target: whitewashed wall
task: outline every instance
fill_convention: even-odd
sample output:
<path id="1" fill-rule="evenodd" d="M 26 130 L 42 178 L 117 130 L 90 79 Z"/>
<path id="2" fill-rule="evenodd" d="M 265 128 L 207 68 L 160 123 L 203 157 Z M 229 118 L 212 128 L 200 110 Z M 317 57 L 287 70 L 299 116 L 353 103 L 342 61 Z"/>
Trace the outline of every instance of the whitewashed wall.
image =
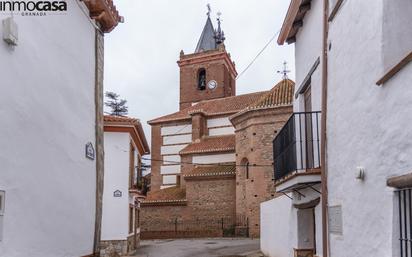
<path id="1" fill-rule="evenodd" d="M 293 248 L 296 247 L 297 238 L 296 211 L 291 204 L 291 200 L 285 196 L 283 196 L 261 203 L 261 233 L 260 244 L 261 250 L 266 256 L 273 257 L 293 257 Z"/>
<path id="2" fill-rule="evenodd" d="M 161 134 L 162 136 L 173 135 L 189 133 L 192 133 L 192 125 L 190 124 L 185 124 L 183 125 L 170 126 L 162 127 L 161 130 Z"/>
<path id="3" fill-rule="evenodd" d="M 85 143 L 95 141 L 95 106 L 94 96 L 95 74 L 95 38 L 94 29 L 89 20 L 74 1 L 68 1 L 68 14 L 42 17 L 23 17 L 15 14 L 15 20 L 19 27 L 19 45 L 13 49 L 0 40 L 0 68 L 1 72 L 0 119 L 3 124 L 0 128 L 0 167 L 0 190 L 5 190 L 7 198 L 4 220 L 3 240 L 0 244 L 0 257 L 53 257 L 60 256 L 75 257 L 92 254 L 95 220 L 96 162 L 85 158 Z M 1 19 L 8 17 L 2 14 Z M 0 35 L 3 32 L 0 25 Z"/>
<path id="4" fill-rule="evenodd" d="M 192 135 L 190 134 L 184 134 L 186 135 L 182 135 L 164 136 L 163 139 L 163 145 L 178 144 L 186 143 L 190 143 L 192 140 Z"/>
<path id="5" fill-rule="evenodd" d="M 104 135 L 105 159 L 105 172 L 104 183 L 103 204 L 102 233 L 101 240 L 126 240 L 128 235 L 129 195 L 129 180 L 130 146 L 130 137 L 128 133 L 105 132 Z M 113 195 L 116 190 L 120 190 L 122 193 L 122 197 L 114 197 Z"/>
<path id="6" fill-rule="evenodd" d="M 311 0 L 311 9 L 307 12 L 303 21 L 303 25 L 296 36 L 295 50 L 296 78 L 295 84 L 296 82 L 295 90 L 297 91 L 306 77 L 309 73 L 312 67 L 318 58 L 321 57 L 322 51 L 322 26 L 321 28 L 322 20 L 322 0 Z M 321 64 L 319 64 L 317 68 L 311 76 L 312 111 L 319 111 L 321 108 Z M 295 100 L 294 105 L 294 111 L 299 112 L 304 111 L 304 106 L 303 95 L 299 95 L 298 99 Z"/>
<path id="7" fill-rule="evenodd" d="M 408 30 L 411 26 L 399 26 L 395 23 L 390 34 L 386 34 L 386 29 L 382 30 L 384 19 L 388 22 L 387 4 L 393 5 L 390 10 L 401 9 L 410 10 L 410 2 L 404 1 L 345 1 L 334 20 L 330 24 L 330 38 L 333 48 L 329 51 L 328 128 L 328 170 L 329 206 L 342 205 L 343 235 L 330 235 L 331 256 L 337 257 L 358 256 L 395 256 L 399 246 L 396 217 L 396 200 L 392 189 L 386 187 L 386 179 L 391 176 L 412 172 L 412 120 L 412 86 L 412 65 L 410 64 L 383 86 L 378 88 L 375 83 L 382 76 L 386 66 L 383 52 L 389 36 L 394 36 L 397 30 Z M 364 182 L 357 180 L 354 173 L 357 166 L 363 166 L 367 174 Z M 408 15 L 396 18 L 400 21 L 410 20 L 410 13 L 397 12 L 396 15 Z M 395 49 L 399 44 L 391 46 Z"/>
<path id="8" fill-rule="evenodd" d="M 228 117 L 223 117 L 219 118 L 207 119 L 208 135 L 211 136 L 217 136 L 233 134 L 235 133 L 235 130 Z"/>
<path id="9" fill-rule="evenodd" d="M 285 196 L 281 196 L 271 200 L 261 203 L 261 236 L 260 241 L 261 251 L 266 255 L 270 257 L 294 257 L 294 248 L 302 248 L 298 243 L 299 231 L 297 209 L 292 205 L 295 203 L 299 204 L 306 203 L 319 197 L 320 195 L 312 189 L 305 189 L 300 191 L 306 197 L 301 197 L 300 200 L 296 193 L 288 194 L 293 200 Z M 315 230 L 316 256 L 322 256 L 322 241 L 321 202 L 315 208 Z M 319 189 L 319 184 L 316 188 Z"/>
<path id="10" fill-rule="evenodd" d="M 233 126 L 228 127 L 212 128 L 209 128 L 209 136 L 216 136 L 225 135 L 234 134 L 235 132 L 235 130 Z"/>
<path id="11" fill-rule="evenodd" d="M 383 44 L 383 60 L 384 62 L 383 67 L 386 72 L 412 51 L 412 48 L 410 42 L 412 42 L 412 32 L 409 26 L 406 25 L 411 23 L 412 2 L 408 0 L 397 0 L 395 4 L 390 0 L 383 0 L 383 38 L 382 36 Z"/>
<path id="12" fill-rule="evenodd" d="M 180 173 L 180 165 L 170 165 L 166 166 L 161 166 L 161 174 L 164 175 L 171 174 L 175 174 Z"/>
<path id="13" fill-rule="evenodd" d="M 175 175 L 163 175 L 162 180 L 163 178 L 163 185 L 165 185 L 176 184 L 177 180 L 177 176 Z"/>
<path id="14" fill-rule="evenodd" d="M 180 151 L 188 145 L 189 144 L 183 144 L 181 145 L 176 145 L 162 146 L 161 149 L 161 154 L 164 155 L 174 155 L 179 154 Z"/>
<path id="15" fill-rule="evenodd" d="M 236 158 L 235 153 L 228 153 L 224 154 L 217 154 L 203 155 L 199 155 L 193 156 L 193 163 L 198 164 L 211 164 L 218 163 L 231 162 L 235 162 L 236 160 Z"/>
<path id="16" fill-rule="evenodd" d="M 161 127 L 161 134 L 163 138 L 162 140 L 161 153 L 163 161 L 163 164 L 160 169 L 160 173 L 162 176 L 162 184 L 161 189 L 170 187 L 177 183 L 177 177 L 175 174 L 180 174 L 180 164 L 178 164 L 181 160 L 179 152 L 192 142 L 192 126 L 191 122 L 186 124 Z"/>

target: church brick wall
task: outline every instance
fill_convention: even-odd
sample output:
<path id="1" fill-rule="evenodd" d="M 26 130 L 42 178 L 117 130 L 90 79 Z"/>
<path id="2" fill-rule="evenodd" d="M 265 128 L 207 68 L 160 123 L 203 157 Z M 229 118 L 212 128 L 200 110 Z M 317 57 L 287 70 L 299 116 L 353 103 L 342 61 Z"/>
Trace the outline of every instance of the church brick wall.
<path id="1" fill-rule="evenodd" d="M 260 233 L 260 203 L 275 197 L 275 189 L 273 179 L 273 147 L 272 142 L 276 135 L 286 122 L 292 113 L 292 106 L 287 107 L 279 107 L 275 109 L 269 109 L 257 110 L 246 113 L 234 119 L 233 121 L 236 127 L 236 165 L 244 165 L 246 158 L 250 164 L 249 173 L 249 178 L 246 178 L 246 167 L 238 167 L 236 177 L 236 215 L 247 218 L 249 223 L 249 236 L 254 237 L 259 237 Z"/>
<path id="2" fill-rule="evenodd" d="M 191 64 L 180 65 L 180 110 L 184 109 L 191 106 L 193 102 L 198 102 L 203 100 L 207 100 L 232 96 L 236 95 L 235 76 L 228 67 L 228 61 L 226 58 L 227 53 L 219 49 L 214 51 L 210 51 L 203 53 L 199 53 L 190 57 L 184 56 L 180 59 L 188 62 L 185 59 L 204 57 L 205 58 L 197 63 Z M 213 89 L 206 88 L 205 90 L 198 90 L 198 71 L 203 67 L 206 71 L 206 83 L 214 79 L 218 84 L 217 88 Z M 217 57 L 212 56 L 220 52 L 224 55 Z"/>
<path id="3" fill-rule="evenodd" d="M 221 237 L 224 233 L 221 222 L 223 218 L 224 225 L 224 229 L 234 228 L 235 220 L 235 177 L 229 178 L 190 180 L 186 181 L 186 189 L 187 201 L 186 205 L 172 206 L 174 205 L 145 205 L 141 206 L 142 210 L 140 217 L 141 223 L 141 239 L 163 238 L 202 237 Z"/>
<path id="4" fill-rule="evenodd" d="M 160 189 L 161 184 L 162 186 L 162 177 L 160 173 L 160 168 L 162 163 L 157 160 L 162 160 L 161 152 L 162 141 L 161 130 L 161 126 L 159 125 L 152 125 L 151 130 L 151 160 L 152 158 L 151 165 L 151 191 L 161 190 Z"/>
<path id="5" fill-rule="evenodd" d="M 235 177 L 223 179 L 221 178 L 216 179 L 198 180 L 186 180 L 186 193 L 188 202 L 188 206 L 191 210 L 193 216 L 201 220 L 215 220 L 217 221 L 223 218 L 230 220 L 234 220 L 235 216 L 235 196 L 236 192 L 235 181 Z"/>

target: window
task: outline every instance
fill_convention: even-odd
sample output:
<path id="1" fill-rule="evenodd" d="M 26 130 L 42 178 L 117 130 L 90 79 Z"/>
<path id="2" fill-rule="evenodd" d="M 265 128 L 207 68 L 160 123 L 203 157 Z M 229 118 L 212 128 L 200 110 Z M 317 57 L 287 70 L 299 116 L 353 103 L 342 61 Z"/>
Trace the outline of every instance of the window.
<path id="1" fill-rule="evenodd" d="M 5 210 L 5 193 L 4 191 L 0 191 L 0 242 L 3 241 L 3 218 Z"/>
<path id="2" fill-rule="evenodd" d="M 411 228 L 412 210 L 411 206 L 412 198 L 412 189 L 402 189 L 397 191 L 398 203 L 399 230 L 400 256 L 411 256 L 412 252 L 412 232 Z"/>
<path id="3" fill-rule="evenodd" d="M 5 205 L 5 193 L 4 191 L 0 191 L 0 216 L 4 215 Z"/>
<path id="4" fill-rule="evenodd" d="M 131 142 L 130 144 L 130 148 L 129 167 L 130 171 L 129 172 L 129 188 L 133 188 L 135 183 L 135 149 L 133 144 Z"/>
<path id="5" fill-rule="evenodd" d="M 137 209 L 137 217 L 136 221 L 137 223 L 137 227 L 140 227 L 140 209 Z"/>
<path id="6" fill-rule="evenodd" d="M 129 233 L 133 233 L 134 231 L 134 224 L 133 220 L 134 216 L 134 208 L 130 207 L 129 208 Z"/>
<path id="7" fill-rule="evenodd" d="M 198 74 L 198 90 L 205 90 L 206 88 L 206 70 L 204 68 L 200 68 L 202 69 L 199 69 Z"/>
<path id="8" fill-rule="evenodd" d="M 244 170 L 244 175 L 245 179 L 249 179 L 250 166 L 249 162 L 247 158 L 244 158 L 241 162 L 242 169 Z"/>

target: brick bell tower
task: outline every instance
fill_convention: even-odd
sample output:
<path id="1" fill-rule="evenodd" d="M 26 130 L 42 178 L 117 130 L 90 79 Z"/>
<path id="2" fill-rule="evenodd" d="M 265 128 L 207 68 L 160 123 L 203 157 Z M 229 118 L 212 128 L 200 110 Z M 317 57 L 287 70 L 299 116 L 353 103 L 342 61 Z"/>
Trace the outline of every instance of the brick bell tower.
<path id="1" fill-rule="evenodd" d="M 221 23 L 220 18 L 217 18 L 218 26 L 217 30 L 214 29 L 210 16 L 210 8 L 207 16 L 207 20 L 194 53 L 185 55 L 181 50 L 179 62 L 177 62 L 180 68 L 180 100 L 179 104 L 180 110 L 187 108 L 200 101 L 227 97 L 236 95 L 236 78 L 237 74 L 234 62 L 232 62 L 230 55 L 226 51 L 224 43 L 225 38 L 224 33 L 221 28 Z"/>

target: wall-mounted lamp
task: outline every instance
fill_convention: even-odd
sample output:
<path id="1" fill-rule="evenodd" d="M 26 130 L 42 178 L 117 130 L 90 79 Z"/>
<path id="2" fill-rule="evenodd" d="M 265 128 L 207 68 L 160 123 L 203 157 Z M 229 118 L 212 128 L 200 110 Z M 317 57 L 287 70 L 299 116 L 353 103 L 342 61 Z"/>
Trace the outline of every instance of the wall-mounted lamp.
<path id="1" fill-rule="evenodd" d="M 11 45 L 16 46 L 18 42 L 18 28 L 17 24 L 12 17 L 8 17 L 10 18 L 7 18 L 2 21 L 3 29 L 3 39 L 7 44 Z"/>

